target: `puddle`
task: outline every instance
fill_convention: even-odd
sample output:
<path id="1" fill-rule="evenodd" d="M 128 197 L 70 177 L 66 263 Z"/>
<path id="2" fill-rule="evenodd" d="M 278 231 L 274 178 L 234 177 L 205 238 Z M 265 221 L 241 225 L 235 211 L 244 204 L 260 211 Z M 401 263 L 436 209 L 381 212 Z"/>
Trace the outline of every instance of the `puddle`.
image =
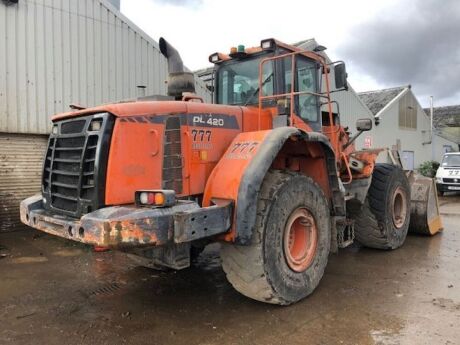
<path id="1" fill-rule="evenodd" d="M 25 257 L 21 257 L 13 258 L 11 261 L 12 263 L 17 264 L 23 264 L 36 263 L 40 263 L 48 261 L 48 259 L 47 258 L 43 256 L 29 257 L 23 256 Z"/>
<path id="2" fill-rule="evenodd" d="M 398 334 L 395 334 L 390 331 L 386 330 L 371 330 L 370 333 L 371 337 L 376 345 L 399 345 L 400 343 L 399 337 Z"/>
<path id="3" fill-rule="evenodd" d="M 72 257 L 81 255 L 83 252 L 82 250 L 78 249 L 65 249 L 57 251 L 56 251 L 51 254 L 55 256 L 68 257 Z"/>

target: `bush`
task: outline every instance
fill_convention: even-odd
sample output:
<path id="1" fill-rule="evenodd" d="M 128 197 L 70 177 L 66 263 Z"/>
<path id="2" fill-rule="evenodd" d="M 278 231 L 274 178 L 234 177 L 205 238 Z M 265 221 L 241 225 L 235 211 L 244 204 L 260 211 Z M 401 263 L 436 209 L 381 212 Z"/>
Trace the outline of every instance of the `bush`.
<path id="1" fill-rule="evenodd" d="M 437 169 L 438 169 L 440 165 L 441 164 L 435 161 L 425 161 L 420 165 L 418 170 L 421 175 L 428 177 L 435 177 Z"/>

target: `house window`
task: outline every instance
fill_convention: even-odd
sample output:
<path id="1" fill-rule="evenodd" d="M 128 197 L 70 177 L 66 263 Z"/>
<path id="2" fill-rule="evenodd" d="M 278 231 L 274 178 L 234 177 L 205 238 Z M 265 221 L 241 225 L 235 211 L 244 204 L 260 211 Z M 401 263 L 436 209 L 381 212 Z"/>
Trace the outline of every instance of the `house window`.
<path id="1" fill-rule="evenodd" d="M 453 152 L 454 151 L 452 146 L 450 145 L 443 145 L 443 153 Z"/>
<path id="2" fill-rule="evenodd" d="M 402 97 L 399 102 L 399 127 L 406 129 L 417 129 L 417 105 L 415 99 L 409 91 Z"/>

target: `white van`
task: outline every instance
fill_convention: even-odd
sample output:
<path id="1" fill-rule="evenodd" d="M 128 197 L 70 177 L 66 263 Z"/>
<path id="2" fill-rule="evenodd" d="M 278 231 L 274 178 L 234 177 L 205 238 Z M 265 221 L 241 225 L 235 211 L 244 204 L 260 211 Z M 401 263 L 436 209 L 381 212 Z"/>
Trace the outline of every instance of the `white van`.
<path id="1" fill-rule="evenodd" d="M 460 191 L 460 152 L 452 152 L 450 153 L 445 153 L 441 164 L 437 171 L 436 176 L 436 182 L 438 193 L 441 195 L 448 191 Z"/>

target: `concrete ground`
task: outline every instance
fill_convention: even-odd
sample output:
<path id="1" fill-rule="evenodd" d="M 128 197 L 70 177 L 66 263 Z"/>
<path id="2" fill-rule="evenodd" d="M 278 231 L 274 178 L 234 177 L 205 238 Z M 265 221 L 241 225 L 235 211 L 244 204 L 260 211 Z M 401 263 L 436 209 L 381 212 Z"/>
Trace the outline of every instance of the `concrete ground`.
<path id="1" fill-rule="evenodd" d="M 346 249 L 331 257 L 324 277 L 319 287 L 310 297 L 295 305 L 288 307 L 271 306 L 250 300 L 238 294 L 226 281 L 215 246 L 208 247 L 194 267 L 178 272 L 165 273 L 134 266 L 123 254 L 115 252 L 95 253 L 90 248 L 28 229 L 18 232 L 0 234 L 0 344 L 265 344 L 460 344 L 460 196 L 446 196 L 440 200 L 445 231 L 431 238 L 410 235 L 402 248 L 391 253 L 355 247 Z"/>

